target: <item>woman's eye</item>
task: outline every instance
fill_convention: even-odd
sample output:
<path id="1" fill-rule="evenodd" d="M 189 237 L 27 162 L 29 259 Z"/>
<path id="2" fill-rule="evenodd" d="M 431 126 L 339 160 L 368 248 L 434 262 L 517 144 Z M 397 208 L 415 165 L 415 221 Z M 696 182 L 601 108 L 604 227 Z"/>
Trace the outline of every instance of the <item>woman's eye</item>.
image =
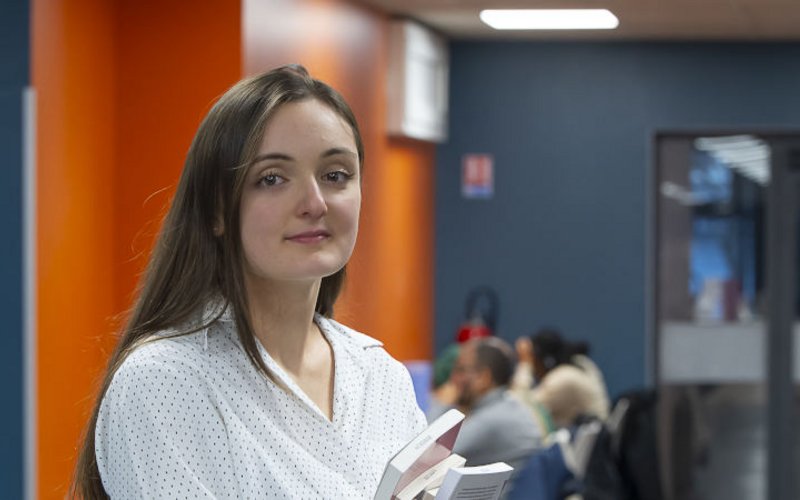
<path id="1" fill-rule="evenodd" d="M 326 174 L 325 175 L 326 180 L 330 182 L 337 183 L 341 183 L 346 181 L 350 179 L 352 175 L 346 172 L 342 171 L 334 171 Z"/>
<path id="2" fill-rule="evenodd" d="M 284 183 L 284 179 L 280 176 L 272 173 L 269 173 L 262 176 L 261 177 L 258 182 L 259 185 L 272 186 Z"/>

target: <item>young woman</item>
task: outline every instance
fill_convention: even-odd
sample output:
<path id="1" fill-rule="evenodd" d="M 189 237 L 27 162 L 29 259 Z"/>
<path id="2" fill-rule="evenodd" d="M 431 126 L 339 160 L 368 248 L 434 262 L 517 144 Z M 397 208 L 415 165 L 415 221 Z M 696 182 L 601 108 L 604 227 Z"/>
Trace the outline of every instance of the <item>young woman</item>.
<path id="1" fill-rule="evenodd" d="M 388 459 L 425 426 L 424 416 L 417 406 L 408 372 L 382 349 L 381 343 L 330 319 L 356 239 L 360 206 L 364 151 L 356 120 L 341 95 L 297 66 L 287 66 L 238 83 L 220 98 L 203 121 L 190 148 L 177 191 L 156 244 L 131 317 L 111 361 L 86 436 L 76 472 L 74 493 L 86 498 L 372 498 Z"/>

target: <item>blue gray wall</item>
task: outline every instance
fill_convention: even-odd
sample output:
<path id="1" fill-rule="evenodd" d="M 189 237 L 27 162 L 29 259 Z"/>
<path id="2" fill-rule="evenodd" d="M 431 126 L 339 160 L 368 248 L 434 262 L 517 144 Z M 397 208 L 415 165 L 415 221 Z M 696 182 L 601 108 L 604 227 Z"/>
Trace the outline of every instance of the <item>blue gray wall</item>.
<path id="1" fill-rule="evenodd" d="M 0 317 L 2 321 L 2 333 L 0 337 L 0 393 L 3 410 L 0 414 L 0 441 L 2 448 L 0 455 L 0 490 L 3 498 L 23 498 L 23 319 L 22 188 L 22 93 L 29 81 L 29 4 L 27 0 L 3 0 L 0 4 L 0 225 L 2 232 L 0 239 Z"/>
<path id="2" fill-rule="evenodd" d="M 654 132 L 666 129 L 800 127 L 800 44 L 535 43 L 455 42 L 451 45 L 450 138 L 437 151 L 436 193 L 435 320 L 437 353 L 451 340 L 463 316 L 463 302 L 469 288 L 485 283 L 496 288 L 500 297 L 499 335 L 510 341 L 543 325 L 560 326 L 569 338 L 589 340 L 612 394 L 646 383 L 646 243 L 648 183 Z M 495 155 L 495 197 L 487 201 L 464 200 L 460 194 L 461 156 L 470 152 Z"/>

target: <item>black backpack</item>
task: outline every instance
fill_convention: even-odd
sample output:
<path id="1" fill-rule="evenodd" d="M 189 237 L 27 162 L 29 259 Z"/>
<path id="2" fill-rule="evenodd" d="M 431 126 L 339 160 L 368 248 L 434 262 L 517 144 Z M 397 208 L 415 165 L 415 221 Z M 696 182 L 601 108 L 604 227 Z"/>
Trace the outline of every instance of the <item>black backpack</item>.
<path id="1" fill-rule="evenodd" d="M 583 486 L 583 500 L 663 500 L 657 448 L 656 430 L 658 394 L 653 390 L 638 390 L 623 394 L 617 400 L 604 428 L 597 437 L 588 463 Z"/>

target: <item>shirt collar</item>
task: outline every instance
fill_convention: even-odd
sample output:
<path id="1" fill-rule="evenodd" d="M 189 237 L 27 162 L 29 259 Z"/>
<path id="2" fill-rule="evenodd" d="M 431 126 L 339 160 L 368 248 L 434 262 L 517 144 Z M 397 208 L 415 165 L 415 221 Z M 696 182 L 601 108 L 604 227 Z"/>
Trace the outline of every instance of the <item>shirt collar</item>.
<path id="1" fill-rule="evenodd" d="M 214 321 L 234 321 L 232 308 L 229 303 L 221 297 L 217 296 L 206 303 L 203 309 L 202 318 L 202 324 L 208 324 Z"/>
<path id="2" fill-rule="evenodd" d="M 358 347 L 365 349 L 375 347 L 382 347 L 383 343 L 376 339 L 356 331 L 330 318 L 328 318 L 316 313 L 315 318 L 316 323 L 322 328 L 328 327 L 328 331 L 334 331 L 344 337 L 351 343 Z"/>
<path id="3" fill-rule="evenodd" d="M 204 351 L 207 352 L 208 350 L 209 335 L 212 323 L 217 322 L 234 322 L 233 310 L 229 302 L 224 299 L 220 296 L 217 296 L 207 301 L 202 310 L 201 321 Z"/>

